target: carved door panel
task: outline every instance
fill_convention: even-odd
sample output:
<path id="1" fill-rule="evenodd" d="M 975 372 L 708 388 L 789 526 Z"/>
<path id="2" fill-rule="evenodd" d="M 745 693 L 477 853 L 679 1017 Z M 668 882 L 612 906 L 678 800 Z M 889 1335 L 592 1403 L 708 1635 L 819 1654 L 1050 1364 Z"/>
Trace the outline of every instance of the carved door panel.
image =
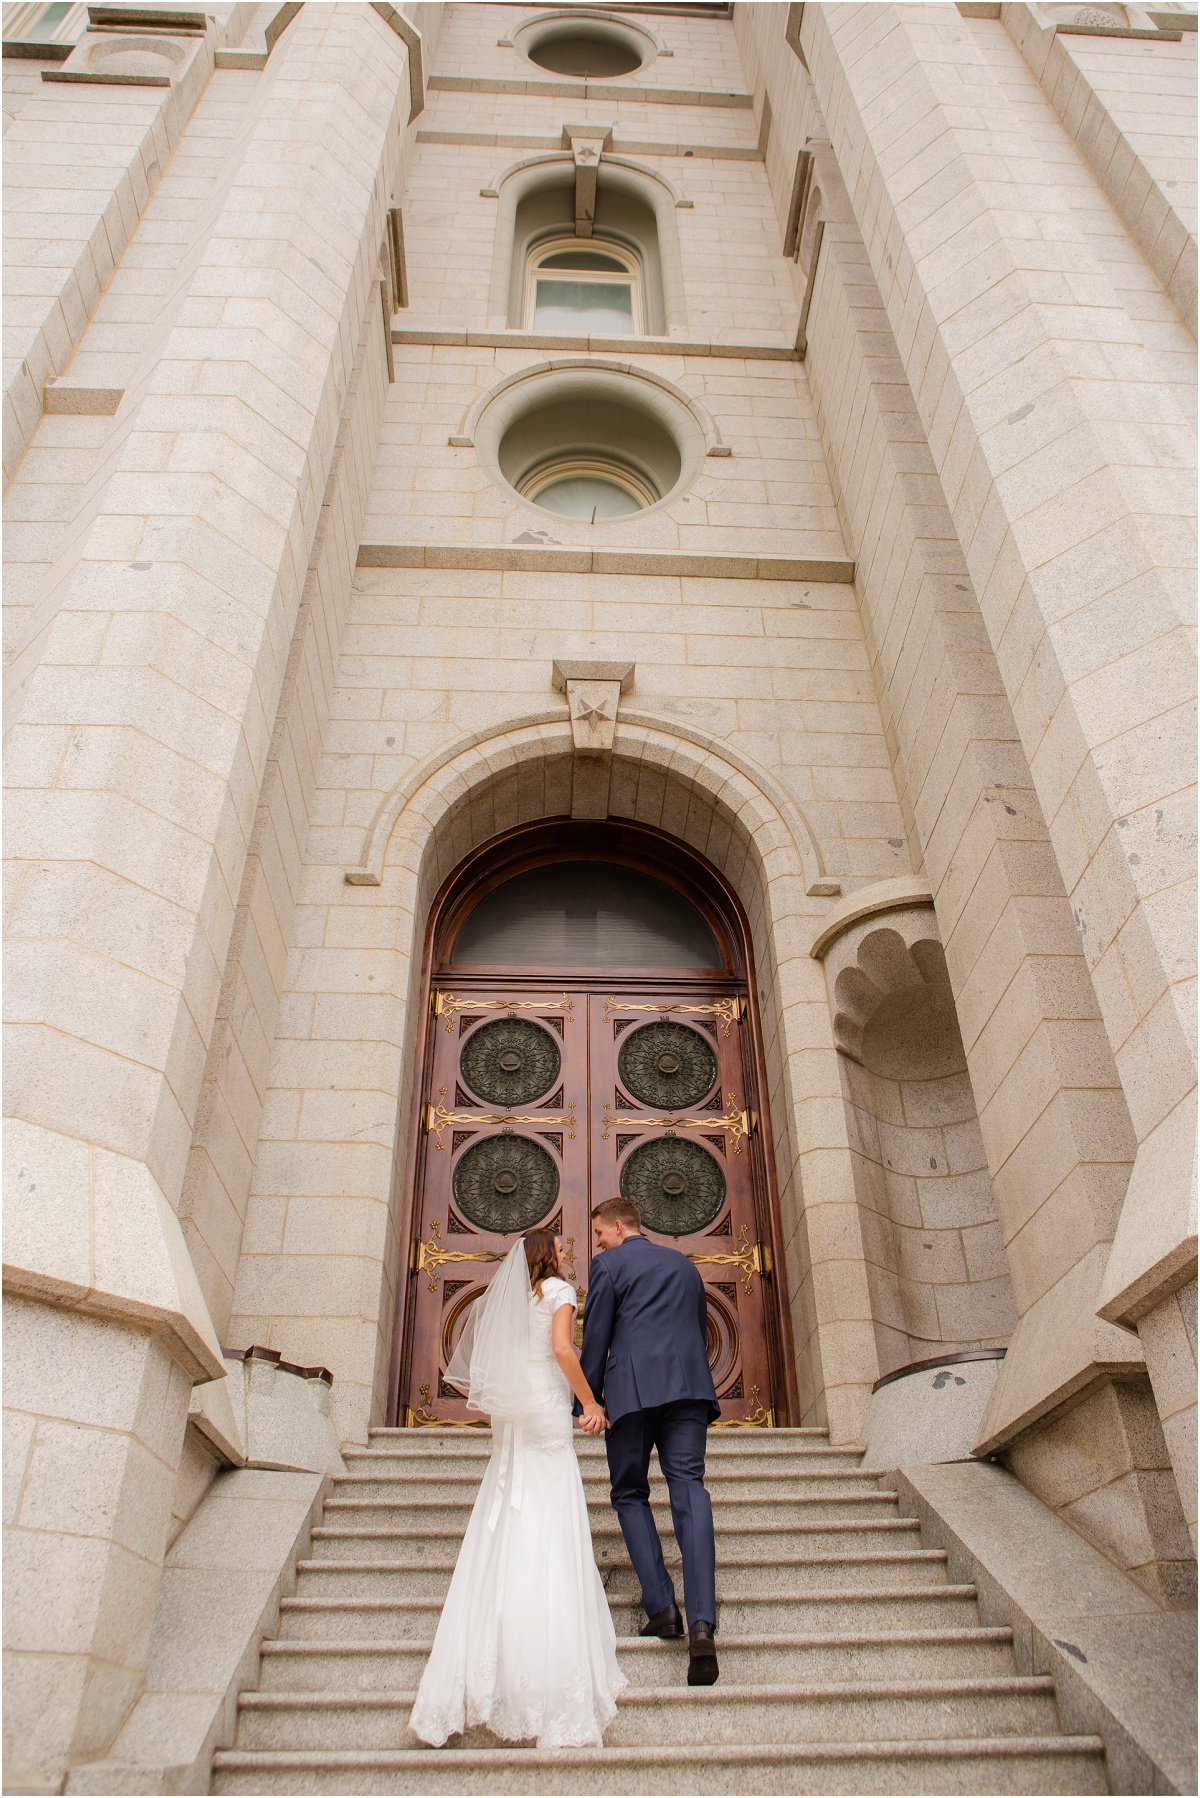
<path id="1" fill-rule="evenodd" d="M 412 1260 L 416 1289 L 405 1423 L 481 1422 L 440 1378 L 469 1312 L 520 1232 L 542 1225 L 553 1228 L 579 1256 L 579 1272 L 585 1267 L 588 1226 L 587 1129 L 587 1002 L 585 996 L 521 990 L 508 982 L 501 988 L 435 986 L 416 1179 L 419 1233 Z"/>
<path id="2" fill-rule="evenodd" d="M 763 1280 L 770 1272 L 770 1257 L 763 1244 L 766 1199 L 752 1083 L 754 1060 L 745 1034 L 750 1027 L 744 999 L 718 989 L 681 991 L 622 990 L 590 998 L 590 1111 L 592 1204 L 619 1193 L 638 1204 L 646 1233 L 689 1254 L 704 1279 L 708 1299 L 709 1355 L 724 1422 L 768 1422 L 772 1407 Z"/>

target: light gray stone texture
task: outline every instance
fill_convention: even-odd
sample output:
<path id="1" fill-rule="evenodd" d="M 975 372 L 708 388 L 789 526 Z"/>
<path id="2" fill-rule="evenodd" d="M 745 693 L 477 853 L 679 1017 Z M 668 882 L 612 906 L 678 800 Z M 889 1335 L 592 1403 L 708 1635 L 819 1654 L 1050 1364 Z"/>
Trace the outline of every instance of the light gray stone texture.
<path id="1" fill-rule="evenodd" d="M 246 1466 L 253 1468 L 334 1473 L 344 1469 L 337 1436 L 328 1413 L 330 1388 L 327 1382 L 279 1367 L 266 1359 L 227 1360 L 230 1397 L 245 1449 Z"/>
<path id="2" fill-rule="evenodd" d="M 919 1456 L 921 1462 L 933 1464 L 969 1460 L 981 1417 L 998 1373 L 998 1360 L 966 1361 L 938 1369 L 925 1369 L 891 1381 L 873 1395 L 862 1435 L 867 1449 L 862 1462 L 864 1469 L 891 1470 L 908 1464 Z"/>
<path id="3" fill-rule="evenodd" d="M 1155 1601 L 1001 1467 L 962 1463 L 943 1467 L 907 1466 L 897 1472 L 902 1508 L 919 1517 L 928 1541 L 947 1548 L 951 1577 L 977 1583 L 983 1620 L 1011 1626 L 1020 1669 L 1053 1674 L 1064 1727 L 1104 1735 L 1113 1790 L 1128 1793 L 1190 1793 L 1196 1790 L 1196 1640 L 1194 1618 L 1163 1613 Z"/>
<path id="4" fill-rule="evenodd" d="M 145 1684 L 124 1726 L 103 1759 L 73 1768 L 65 1788 L 68 1793 L 115 1794 L 205 1793 L 209 1788 L 212 1753 L 233 1740 L 238 1692 L 253 1674 L 261 1641 L 276 1625 L 280 1599 L 293 1590 L 295 1562 L 305 1552 L 329 1482 L 320 1473 L 273 1473 L 248 1469 L 221 1473 L 168 1553 L 151 1634 Z"/>

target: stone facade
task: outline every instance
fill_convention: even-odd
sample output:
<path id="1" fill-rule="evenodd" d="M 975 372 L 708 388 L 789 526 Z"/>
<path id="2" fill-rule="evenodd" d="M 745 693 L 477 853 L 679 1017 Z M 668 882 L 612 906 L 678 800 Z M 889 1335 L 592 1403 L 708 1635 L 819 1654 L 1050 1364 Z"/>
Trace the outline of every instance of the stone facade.
<path id="1" fill-rule="evenodd" d="M 261 1345 L 304 1376 L 333 1373 L 328 1414 L 343 1445 L 384 1420 L 394 1321 L 411 1245 L 402 1206 L 425 923 L 435 893 L 462 858 L 510 828 L 578 812 L 585 778 L 556 663 L 624 667 L 606 808 L 687 842 L 737 891 L 753 935 L 801 1417 L 843 1444 L 862 1440 L 876 1381 L 922 1358 L 1005 1349 L 972 1440 L 1167 1609 L 1194 1595 L 1196 1358 L 1194 947 L 1195 13 L 1017 3 L 634 7 L 610 17 L 643 57 L 636 72 L 583 83 L 532 61 L 541 13 L 512 5 L 342 4 L 229 4 L 190 14 L 41 40 L 33 6 L 6 47 L 5 657 L 7 714 L 6 1781 L 12 1791 L 125 1790 L 86 1771 L 163 1686 L 155 1609 L 187 1587 L 170 1545 L 231 1467 L 280 1469 L 237 1491 L 278 1507 L 279 1566 L 257 1567 L 252 1633 L 307 1529 L 322 1458 L 255 1458 L 236 1353 Z M 645 512 L 591 521 L 549 513 L 514 490 L 504 444 L 534 403 L 622 406 L 676 447 L 678 476 Z M 581 198 L 642 247 L 650 336 L 576 338 L 526 328 L 520 297 L 527 221 Z"/>

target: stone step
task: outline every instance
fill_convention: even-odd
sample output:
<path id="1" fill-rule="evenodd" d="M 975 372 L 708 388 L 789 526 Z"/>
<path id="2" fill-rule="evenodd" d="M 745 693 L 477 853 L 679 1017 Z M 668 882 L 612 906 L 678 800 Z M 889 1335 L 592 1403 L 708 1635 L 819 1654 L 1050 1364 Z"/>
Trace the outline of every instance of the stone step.
<path id="1" fill-rule="evenodd" d="M 718 1583 L 722 1568 L 758 1566 L 766 1573 L 773 1589 L 803 1588 L 813 1583 L 828 1583 L 836 1571 L 845 1583 L 856 1584 L 878 1580 L 881 1585 L 923 1578 L 935 1581 L 945 1577 L 946 1551 L 911 1548 L 886 1549 L 868 1552 L 787 1553 L 782 1550 L 764 1562 L 761 1547 L 752 1560 L 749 1553 L 739 1556 L 727 1536 L 723 1551 L 718 1549 Z M 395 1562 L 410 1540 L 403 1531 L 316 1526 L 311 1532 L 315 1559 Z M 628 1565 L 623 1543 L 614 1542 L 610 1550 L 598 1543 L 596 1561 L 604 1573 L 609 1553 L 619 1566 Z M 680 1553 L 673 1539 L 663 1541 L 664 1562 L 670 1567 L 680 1565 Z M 748 1550 L 755 1539 L 751 1531 L 746 1538 Z"/>
<path id="2" fill-rule="evenodd" d="M 708 1439 L 710 1452 L 744 1452 L 748 1448 L 770 1452 L 774 1449 L 829 1442 L 827 1429 L 816 1426 L 761 1428 L 726 1427 L 710 1428 Z M 468 1430 L 459 1426 L 408 1428 L 393 1426 L 371 1426 L 368 1430 L 368 1446 L 429 1446 L 451 1453 L 473 1448 L 479 1443 L 490 1444 L 492 1431 L 485 1425 L 472 1425 Z M 585 1437 L 581 1432 L 578 1442 L 581 1453 L 605 1454 L 601 1439 Z"/>
<path id="3" fill-rule="evenodd" d="M 850 1518 L 819 1518 L 816 1523 L 752 1523 L 743 1529 L 730 1524 L 716 1533 L 717 1561 L 778 1561 L 792 1550 L 804 1556 L 819 1549 L 832 1533 L 837 1538 L 838 1525 L 846 1525 L 851 1541 L 858 1541 L 872 1528 L 911 1520 L 857 1515 Z M 395 1561 L 423 1562 L 432 1557 L 457 1557 L 464 1532 L 458 1528 L 381 1527 L 348 1521 L 320 1523 L 313 1528 L 313 1559 L 321 1560 L 340 1552 L 338 1544 L 366 1537 L 396 1544 Z M 597 1566 L 618 1566 L 629 1561 L 620 1526 L 613 1513 L 592 1520 L 592 1538 Z M 679 1553 L 669 1514 L 655 1518 L 664 1557 L 678 1565 Z M 916 1532 L 886 1532 L 903 1546 Z M 856 1523 L 866 1526 L 865 1530 L 855 1530 Z"/>
<path id="4" fill-rule="evenodd" d="M 798 1524 L 811 1514 L 811 1500 L 844 1498 L 865 1492 L 877 1494 L 876 1476 L 850 1473 L 842 1475 L 812 1476 L 804 1497 L 789 1493 L 768 1497 L 736 1497 L 719 1490 L 711 1491 L 714 1520 L 719 1533 L 722 1527 L 746 1529 L 765 1526 Z M 464 1531 L 476 1497 L 474 1490 L 460 1498 L 435 1500 L 358 1497 L 350 1499 L 331 1497 L 325 1504 L 325 1521 L 342 1523 L 356 1520 L 400 1529 L 416 1525 Z M 588 1497 L 588 1512 L 594 1521 L 611 1520 L 614 1515 L 607 1490 L 593 1490 Z M 651 1511 L 669 1527 L 670 1509 L 665 1488 L 651 1489 Z"/>
<path id="5" fill-rule="evenodd" d="M 787 1532 L 787 1549 L 773 1553 L 757 1531 L 719 1544 L 720 1567 L 755 1566 L 779 1567 L 784 1551 L 807 1557 L 832 1553 L 872 1553 L 920 1546 L 919 1526 L 915 1520 L 882 1520 L 873 1522 L 824 1524 Z M 456 1561 L 460 1539 L 448 1535 L 416 1540 L 398 1536 L 388 1563 L 396 1572 L 390 1588 L 397 1596 L 445 1596 Z M 610 1535 L 594 1543 L 598 1564 L 611 1592 L 626 1583 L 630 1592 L 638 1590 L 621 1541 Z M 671 1564 L 680 1565 L 679 1551 L 671 1540 L 665 1544 Z M 323 1557 L 318 1563 L 304 1562 L 304 1568 L 327 1563 Z M 305 1589 L 303 1573 L 299 1590 Z"/>
<path id="6" fill-rule="evenodd" d="M 765 1557 L 773 1560 L 791 1547 L 802 1553 L 841 1546 L 900 1546 L 919 1537 L 919 1521 L 895 1516 L 895 1507 L 884 1507 L 877 1514 L 868 1507 L 853 1507 L 850 1516 L 806 1515 L 802 1522 L 740 1527 L 736 1522 L 718 1533 L 717 1557 L 732 1555 L 737 1559 Z M 453 1565 L 465 1533 L 458 1528 L 396 1524 L 356 1510 L 335 1512 L 334 1519 L 315 1526 L 318 1531 L 368 1530 L 372 1534 L 391 1534 L 406 1550 L 396 1558 L 408 1558 L 413 1565 L 427 1565 L 431 1557 L 448 1557 Z M 614 1511 L 591 1519 L 591 1533 L 598 1563 L 625 1558 L 620 1523 Z M 670 1514 L 653 1513 L 666 1554 L 675 1546 Z"/>
<path id="7" fill-rule="evenodd" d="M 864 1681 L 808 1685 L 632 1687 L 623 1694 L 605 1737 L 606 1747 L 680 1746 L 701 1744 L 919 1739 L 936 1727 L 946 1737 L 1051 1734 L 1058 1723 L 1051 1679 L 1012 1675 L 999 1678 L 922 1681 Z M 324 1690 L 244 1692 L 239 1701 L 237 1747 L 263 1749 L 391 1748 L 403 1743 L 414 1691 L 366 1692 Z M 490 1751 L 496 1739 L 481 1728 L 460 1738 L 463 1746 Z"/>
<path id="8" fill-rule="evenodd" d="M 873 1635 L 733 1636 L 722 1630 L 719 1643 L 722 1679 L 736 1685 L 895 1680 L 901 1681 L 1004 1677 L 1014 1672 L 1011 1630 L 979 1627 L 955 1631 L 891 1632 Z M 432 1642 L 431 1634 L 419 1640 L 368 1635 L 365 1639 L 291 1639 L 264 1642 L 260 1689 L 267 1691 L 323 1690 L 388 1691 L 416 1689 Z M 685 1686 L 688 1661 L 686 1644 L 633 1638 L 618 1642 L 618 1656 L 624 1672 L 634 1686 Z"/>
<path id="9" fill-rule="evenodd" d="M 978 1623 L 974 1588 L 950 1588 L 939 1584 L 898 1586 L 894 1591 L 868 1581 L 857 1591 L 846 1585 L 831 1595 L 830 1589 L 783 1594 L 773 1591 L 746 1593 L 738 1588 L 719 1587 L 720 1633 L 771 1634 L 799 1633 L 821 1627 L 842 1628 L 869 1627 L 882 1629 L 947 1622 Z M 639 1601 L 624 1604 L 614 1601 L 609 1604 L 618 1637 L 636 1634 L 645 1618 Z M 971 1592 L 971 1598 L 955 1603 L 955 1593 Z M 949 1593 L 951 1603 L 941 1603 Z"/>
<path id="10" fill-rule="evenodd" d="M 823 1445 L 774 1451 L 713 1452 L 711 1435 L 705 1461 L 708 1478 L 741 1476 L 802 1478 L 807 1472 L 857 1468 L 863 1452 L 860 1447 L 842 1448 Z M 426 1451 L 404 1448 L 344 1448 L 343 1457 L 352 1477 L 448 1477 L 456 1479 L 480 1475 L 491 1454 L 482 1445 L 473 1451 L 449 1455 L 441 1451 Z M 585 1480 L 607 1480 L 607 1455 L 582 1452 L 576 1440 L 577 1457 Z M 656 1457 L 651 1462 L 652 1475 L 657 1477 L 660 1471 Z"/>
<path id="11" fill-rule="evenodd" d="M 713 1798 L 804 1793 L 817 1798 L 867 1798 L 879 1794 L 1011 1795 L 1056 1793 L 1067 1797 L 1108 1792 L 1103 1743 L 1098 1737 L 1020 1737 L 994 1739 L 881 1741 L 869 1744 L 836 1742 L 798 1746 L 745 1745 L 647 1749 L 496 1749 L 485 1755 L 459 1749 L 313 1753 L 225 1750 L 214 1756 L 214 1794 L 360 1795 L 371 1798 L 420 1792 L 431 1798 L 472 1798 L 504 1792 L 567 1798 L 658 1798 L 658 1794 Z"/>
<path id="12" fill-rule="evenodd" d="M 744 1570 L 731 1570 L 720 1575 L 721 1634 L 803 1634 L 823 1630 L 857 1632 L 873 1630 L 968 1627 L 977 1623 L 975 1586 L 932 1583 L 858 1586 L 815 1584 L 781 1594 L 778 1575 L 764 1579 L 760 1591 L 748 1591 Z M 381 1562 L 301 1562 L 297 1595 L 281 1601 L 281 1634 L 288 1639 L 343 1635 L 360 1638 L 377 1634 L 393 1639 L 431 1639 L 443 1602 L 442 1595 L 413 1596 L 395 1582 L 406 1580 L 411 1570 Z M 617 1635 L 634 1635 L 645 1619 L 630 1583 L 609 1597 Z"/>
<path id="13" fill-rule="evenodd" d="M 365 1469 L 349 1456 L 350 1474 L 336 1478 L 331 1495 L 337 1502 L 367 1496 L 380 1500 L 436 1502 L 473 1501 L 489 1459 L 453 1467 L 433 1462 L 402 1461 L 388 1455 L 380 1466 Z M 879 1475 L 865 1475 L 851 1462 L 830 1462 L 825 1465 L 797 1467 L 743 1467 L 742 1463 L 706 1465 L 705 1483 L 715 1500 L 722 1496 L 771 1498 L 807 1492 L 814 1477 L 850 1474 L 867 1483 L 878 1483 Z M 608 1501 L 610 1484 L 606 1462 L 580 1467 L 587 1497 Z M 669 1489 L 657 1467 L 650 1468 L 651 1492 L 666 1501 Z"/>
<path id="14" fill-rule="evenodd" d="M 794 1545 L 803 1553 L 835 1537 L 842 1519 L 833 1518 L 817 1526 L 776 1525 L 753 1528 L 727 1527 L 718 1533 L 717 1557 L 738 1564 L 763 1557 L 775 1562 Z M 406 1552 L 416 1564 L 436 1555 L 455 1559 L 460 1549 L 464 1533 L 456 1529 L 379 1528 L 347 1522 L 314 1526 L 314 1558 L 325 1558 L 324 1543 L 358 1535 L 389 1538 L 398 1544 L 398 1559 Z M 602 1567 L 628 1562 L 618 1520 L 612 1515 L 596 1520 L 590 1528 L 597 1564 Z M 664 1556 L 678 1564 L 679 1552 L 669 1518 L 656 1519 Z M 910 1520 L 871 1517 L 845 1520 L 850 1541 L 861 1537 L 854 1527 L 856 1520 L 869 1527 Z M 912 1533 L 894 1532 L 901 1546 Z"/>

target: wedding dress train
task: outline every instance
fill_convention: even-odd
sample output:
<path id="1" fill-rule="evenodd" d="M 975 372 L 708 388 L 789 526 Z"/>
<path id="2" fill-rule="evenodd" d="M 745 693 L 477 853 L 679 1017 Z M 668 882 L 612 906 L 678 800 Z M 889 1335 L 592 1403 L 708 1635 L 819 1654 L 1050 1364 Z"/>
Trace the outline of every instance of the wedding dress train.
<path id="1" fill-rule="evenodd" d="M 567 1281 L 546 1278 L 540 1298 L 530 1291 L 524 1387 L 519 1410 L 501 1420 L 493 1416 L 493 1448 L 462 1546 L 411 1716 L 410 1727 L 426 1743 L 439 1747 L 451 1735 L 481 1724 L 506 1741 L 536 1739 L 539 1748 L 598 1744 L 616 1709 L 616 1696 L 628 1683 L 617 1662 L 615 1632 L 593 1552 L 586 1502 L 573 1437 L 570 1389 L 550 1345 L 553 1313 L 564 1305 L 577 1306 L 576 1294 Z"/>

